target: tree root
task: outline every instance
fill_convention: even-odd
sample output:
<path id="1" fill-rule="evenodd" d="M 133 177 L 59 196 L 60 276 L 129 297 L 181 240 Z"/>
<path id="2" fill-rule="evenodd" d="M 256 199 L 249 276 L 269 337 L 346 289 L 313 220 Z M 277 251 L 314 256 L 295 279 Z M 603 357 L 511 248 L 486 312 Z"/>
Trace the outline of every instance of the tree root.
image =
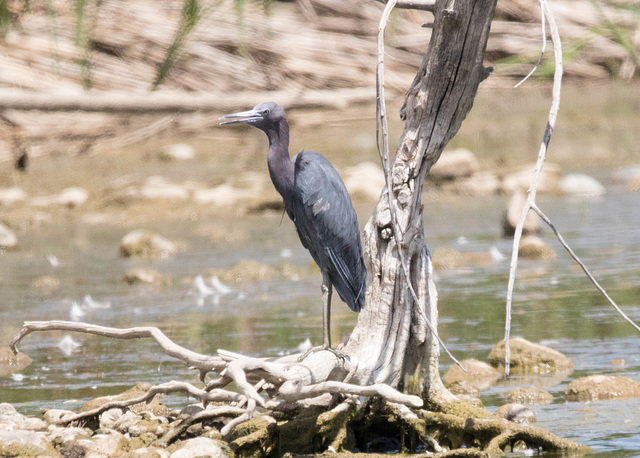
<path id="1" fill-rule="evenodd" d="M 368 386 L 353 385 L 342 381 L 349 372 L 348 358 L 337 358 L 332 352 L 318 351 L 302 362 L 297 362 L 297 355 L 271 359 L 250 357 L 220 349 L 217 356 L 205 355 L 188 350 L 175 343 L 156 327 L 137 327 L 124 329 L 107 327 L 86 323 L 59 321 L 30 321 L 24 323 L 22 330 L 10 342 L 11 349 L 17 354 L 17 344 L 31 332 L 56 331 L 70 331 L 121 339 L 153 338 L 167 355 L 181 360 L 198 371 L 202 382 L 208 372 L 216 372 L 221 376 L 211 382 L 202 390 L 188 383 L 170 382 L 153 387 L 145 395 L 126 401 L 113 401 L 93 410 L 64 418 L 64 424 L 95 416 L 113 407 L 125 407 L 152 399 L 156 394 L 180 391 L 185 392 L 206 404 L 210 402 L 224 402 L 233 403 L 242 411 L 237 413 L 238 417 L 224 428 L 223 435 L 228 434 L 236 425 L 248 420 L 254 415 L 256 406 L 266 407 L 265 399 L 259 392 L 262 386 L 270 385 L 285 401 L 292 402 L 315 397 L 327 393 L 338 395 L 379 396 L 392 402 L 417 407 L 422 407 L 422 400 L 416 396 L 404 394 L 384 384 Z M 236 393 L 222 389 L 233 381 L 240 393 Z"/>
<path id="2" fill-rule="evenodd" d="M 268 454 L 277 447 L 280 452 L 315 453 L 330 449 L 347 451 L 366 448 L 368 444 L 387 440 L 400 445 L 403 451 L 431 450 L 439 454 L 465 446 L 466 456 L 480 456 L 484 453 L 497 453 L 517 442 L 524 442 L 528 447 L 583 452 L 585 448 L 569 440 L 558 437 L 540 428 L 518 425 L 457 401 L 439 405 L 434 402 L 429 406 L 441 412 L 413 411 L 409 408 L 423 407 L 422 398 L 404 394 L 384 384 L 362 386 L 343 382 L 353 371 L 348 358 L 337 358 L 332 352 L 318 351 L 299 363 L 296 354 L 280 358 L 255 358 L 219 349 L 217 356 L 199 354 L 178 346 L 155 327 L 112 328 L 83 323 L 52 321 L 48 322 L 26 322 L 21 332 L 12 339 L 10 346 L 17 354 L 17 344 L 31 332 L 60 330 L 79 332 L 121 339 L 153 338 L 167 355 L 181 360 L 200 372 L 202 380 L 209 371 L 220 375 L 202 388 L 184 382 L 172 381 L 151 387 L 146 393 L 131 399 L 109 401 L 96 408 L 64 417 L 57 424 L 69 424 L 95 417 L 112 408 L 126 408 L 138 403 L 149 402 L 158 394 L 184 392 L 202 402 L 206 409 L 185 419 L 159 438 L 158 445 L 167 446 L 184 435 L 190 425 L 208 420 L 222 420 L 221 434 L 241 455 L 250 450 Z M 322 396 L 328 396 L 323 405 L 312 404 Z M 380 431 L 391 431 L 394 438 L 380 436 Z M 233 382 L 239 393 L 224 389 Z M 363 404 L 361 397 L 371 398 L 369 402 Z M 327 410 L 327 404 L 335 404 L 331 410 Z M 296 450 L 300 445 L 306 450 Z"/>

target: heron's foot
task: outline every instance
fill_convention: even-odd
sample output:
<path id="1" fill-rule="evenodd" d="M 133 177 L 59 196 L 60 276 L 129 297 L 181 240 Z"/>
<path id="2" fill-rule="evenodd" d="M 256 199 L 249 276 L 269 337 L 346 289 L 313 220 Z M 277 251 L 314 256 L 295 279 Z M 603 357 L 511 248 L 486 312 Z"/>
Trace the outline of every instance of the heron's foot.
<path id="1" fill-rule="evenodd" d="M 298 362 L 302 362 L 304 360 L 310 355 L 319 351 L 328 351 L 334 354 L 337 358 L 342 359 L 348 359 L 349 356 L 344 352 L 333 348 L 327 345 L 322 345 L 315 347 L 313 347 L 308 350 L 298 358 Z"/>

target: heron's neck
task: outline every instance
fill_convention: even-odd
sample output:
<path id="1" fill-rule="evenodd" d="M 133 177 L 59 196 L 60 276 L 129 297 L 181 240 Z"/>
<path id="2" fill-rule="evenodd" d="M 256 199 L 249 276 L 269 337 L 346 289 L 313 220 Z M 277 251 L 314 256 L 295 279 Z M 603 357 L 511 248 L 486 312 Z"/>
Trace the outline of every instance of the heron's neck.
<path id="1" fill-rule="evenodd" d="M 294 183 L 294 165 L 289 156 L 289 127 L 286 121 L 266 131 L 269 141 L 268 167 L 272 181 L 276 189 L 286 201 L 287 197 L 291 193 Z"/>

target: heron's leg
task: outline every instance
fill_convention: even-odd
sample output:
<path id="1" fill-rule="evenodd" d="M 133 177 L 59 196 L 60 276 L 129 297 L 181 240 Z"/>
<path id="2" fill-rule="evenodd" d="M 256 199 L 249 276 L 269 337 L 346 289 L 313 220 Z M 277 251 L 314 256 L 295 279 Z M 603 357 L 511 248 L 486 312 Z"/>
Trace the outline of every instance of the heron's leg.
<path id="1" fill-rule="evenodd" d="M 331 307 L 332 285 L 328 273 L 323 270 L 322 291 L 323 315 L 323 348 L 331 348 L 330 322 L 331 312 Z"/>

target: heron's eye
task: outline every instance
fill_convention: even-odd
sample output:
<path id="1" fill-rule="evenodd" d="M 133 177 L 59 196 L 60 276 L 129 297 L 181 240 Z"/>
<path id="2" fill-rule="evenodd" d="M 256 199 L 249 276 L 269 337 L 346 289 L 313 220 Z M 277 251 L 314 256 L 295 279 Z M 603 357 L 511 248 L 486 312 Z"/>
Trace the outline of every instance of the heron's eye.
<path id="1" fill-rule="evenodd" d="M 264 111 L 263 109 L 263 113 L 264 115 L 268 115 L 270 114 L 270 110 L 269 109 L 265 109 Z"/>

